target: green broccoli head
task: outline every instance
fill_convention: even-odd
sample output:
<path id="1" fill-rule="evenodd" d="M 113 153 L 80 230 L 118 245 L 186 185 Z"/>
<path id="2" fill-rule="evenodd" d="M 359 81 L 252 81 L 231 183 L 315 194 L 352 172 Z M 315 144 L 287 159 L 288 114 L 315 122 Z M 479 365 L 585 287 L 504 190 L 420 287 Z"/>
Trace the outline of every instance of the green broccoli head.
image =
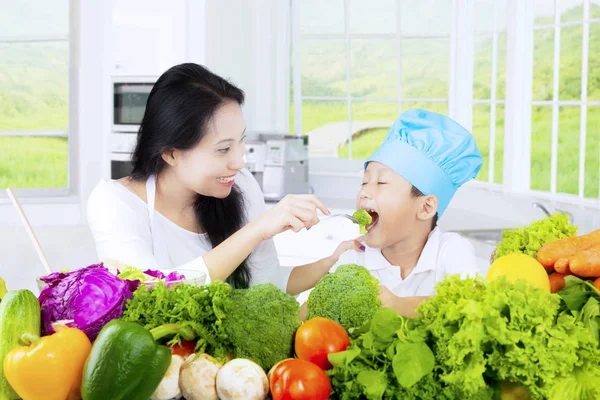
<path id="1" fill-rule="evenodd" d="M 233 290 L 232 295 L 223 300 L 223 309 L 226 316 L 222 321 L 224 329 L 232 345 L 236 357 L 250 359 L 268 371 L 276 363 L 284 359 L 293 357 L 294 337 L 296 331 L 300 324 L 299 318 L 299 305 L 295 298 L 286 294 L 270 283 L 255 285 L 248 289 L 239 289 Z"/>
<path id="2" fill-rule="evenodd" d="M 371 223 L 372 219 L 371 215 L 365 210 L 363 209 L 359 209 L 354 212 L 353 217 L 357 220 L 360 225 L 367 225 Z"/>
<path id="3" fill-rule="evenodd" d="M 341 265 L 334 273 L 330 273 L 320 280 L 310 294 L 307 301 L 307 319 L 315 317 L 324 317 L 338 322 L 347 330 L 360 327 L 366 322 L 372 318 L 375 313 L 382 306 L 379 297 L 378 280 L 370 274 L 366 268 L 356 265 Z"/>

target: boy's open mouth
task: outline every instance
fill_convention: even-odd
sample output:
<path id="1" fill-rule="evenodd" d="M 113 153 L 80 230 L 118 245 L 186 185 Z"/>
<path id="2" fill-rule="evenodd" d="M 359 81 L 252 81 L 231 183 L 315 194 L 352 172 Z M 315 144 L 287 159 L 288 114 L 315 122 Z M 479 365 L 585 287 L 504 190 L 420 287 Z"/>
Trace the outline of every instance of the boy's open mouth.
<path id="1" fill-rule="evenodd" d="M 377 224 L 378 222 L 379 216 L 377 212 L 373 210 L 369 209 L 364 209 L 368 212 L 372 219 L 372 221 L 370 224 L 366 225 L 365 229 L 368 231 L 372 230 Z"/>

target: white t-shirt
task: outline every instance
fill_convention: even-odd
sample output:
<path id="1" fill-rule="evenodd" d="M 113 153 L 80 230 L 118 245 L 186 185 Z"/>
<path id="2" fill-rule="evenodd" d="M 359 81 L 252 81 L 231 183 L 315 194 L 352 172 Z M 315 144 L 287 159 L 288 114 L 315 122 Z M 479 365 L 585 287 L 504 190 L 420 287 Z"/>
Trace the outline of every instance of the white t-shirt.
<path id="1" fill-rule="evenodd" d="M 380 249 L 371 248 L 367 247 L 363 254 L 352 250 L 342 254 L 335 267 L 346 264 L 356 264 L 365 266 L 370 272 L 375 277 L 394 294 L 401 297 L 422 296 L 430 296 L 435 295 L 435 285 L 442 280 L 446 274 L 460 274 L 464 279 L 467 275 L 475 277 L 478 272 L 474 248 L 468 240 L 455 233 L 445 233 L 436 227 L 430 234 L 416 266 L 404 281 L 401 277 L 400 267 L 391 265 L 382 254 Z"/>
<path id="2" fill-rule="evenodd" d="M 167 255 L 165 260 L 155 256 L 153 248 L 153 236 L 151 231 L 148 204 L 117 181 L 103 180 L 96 185 L 88 200 L 87 207 L 87 219 L 96 244 L 97 252 L 101 261 L 109 260 L 143 269 L 163 268 L 168 269 L 185 269 L 198 270 L 207 274 L 207 283 L 210 279 L 202 255 L 212 249 L 207 235 L 194 233 L 177 225 L 158 212 L 154 211 L 154 229 L 163 242 Z M 251 275 L 251 284 L 271 282 L 285 292 L 292 268 L 280 266 L 275 246 L 272 240 L 263 242 L 254 249 L 249 258 L 249 264 Z M 246 208 L 247 222 L 253 220 L 265 211 L 264 197 L 258 184 L 250 172 L 244 169 L 235 176 L 235 183 L 244 195 Z"/>

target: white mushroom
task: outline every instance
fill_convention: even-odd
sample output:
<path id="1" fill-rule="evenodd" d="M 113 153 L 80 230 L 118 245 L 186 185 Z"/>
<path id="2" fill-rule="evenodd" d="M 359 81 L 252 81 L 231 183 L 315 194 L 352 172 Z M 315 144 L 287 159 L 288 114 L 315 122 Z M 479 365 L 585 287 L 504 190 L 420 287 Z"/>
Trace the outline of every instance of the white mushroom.
<path id="1" fill-rule="evenodd" d="M 181 392 L 179 386 L 179 380 L 180 370 L 184 362 L 184 358 L 178 355 L 173 355 L 169 366 L 165 374 L 158 387 L 152 395 L 150 400 L 164 400 L 177 399 L 181 398 Z"/>
<path id="2" fill-rule="evenodd" d="M 252 361 L 245 359 L 235 359 L 223 365 L 217 376 L 217 392 L 221 400 L 264 400 L 267 396 L 269 392 L 269 384 L 267 376 L 261 367 Z"/>
<path id="3" fill-rule="evenodd" d="M 214 358 L 207 354 L 199 354 L 201 355 L 192 354 L 186 359 L 184 364 L 181 369 L 179 377 L 179 386 L 182 392 L 183 396 L 186 400 L 219 400 L 216 388 L 216 381 L 217 375 L 223 364 L 218 363 Z"/>

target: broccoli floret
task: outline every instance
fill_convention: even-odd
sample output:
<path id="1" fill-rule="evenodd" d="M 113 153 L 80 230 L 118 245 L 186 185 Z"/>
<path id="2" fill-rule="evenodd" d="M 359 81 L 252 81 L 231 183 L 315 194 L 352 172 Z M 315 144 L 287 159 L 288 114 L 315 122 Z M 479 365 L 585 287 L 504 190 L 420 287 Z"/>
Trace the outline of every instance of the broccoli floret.
<path id="1" fill-rule="evenodd" d="M 349 264 L 340 266 L 335 272 L 327 275 L 320 280 L 310 294 L 307 301 L 307 319 L 315 317 L 326 317 L 339 323 L 347 330 L 360 327 L 371 318 L 381 306 L 381 302 L 379 298 L 378 280 L 370 274 L 368 270 L 361 266 Z"/>
<path id="2" fill-rule="evenodd" d="M 366 225 L 370 224 L 372 222 L 372 218 L 371 216 L 366 210 L 362 209 L 359 209 L 354 212 L 353 217 L 357 220 L 360 227 L 360 232 L 361 234 L 366 233 Z"/>
<path id="3" fill-rule="evenodd" d="M 286 294 L 270 283 L 255 285 L 248 289 L 236 289 L 222 304 L 225 317 L 222 322 L 225 331 L 232 345 L 236 357 L 249 359 L 255 362 L 266 370 L 270 369 L 273 365 L 282 360 L 293 356 L 294 335 L 300 324 L 299 317 L 299 305 L 295 298 Z"/>

